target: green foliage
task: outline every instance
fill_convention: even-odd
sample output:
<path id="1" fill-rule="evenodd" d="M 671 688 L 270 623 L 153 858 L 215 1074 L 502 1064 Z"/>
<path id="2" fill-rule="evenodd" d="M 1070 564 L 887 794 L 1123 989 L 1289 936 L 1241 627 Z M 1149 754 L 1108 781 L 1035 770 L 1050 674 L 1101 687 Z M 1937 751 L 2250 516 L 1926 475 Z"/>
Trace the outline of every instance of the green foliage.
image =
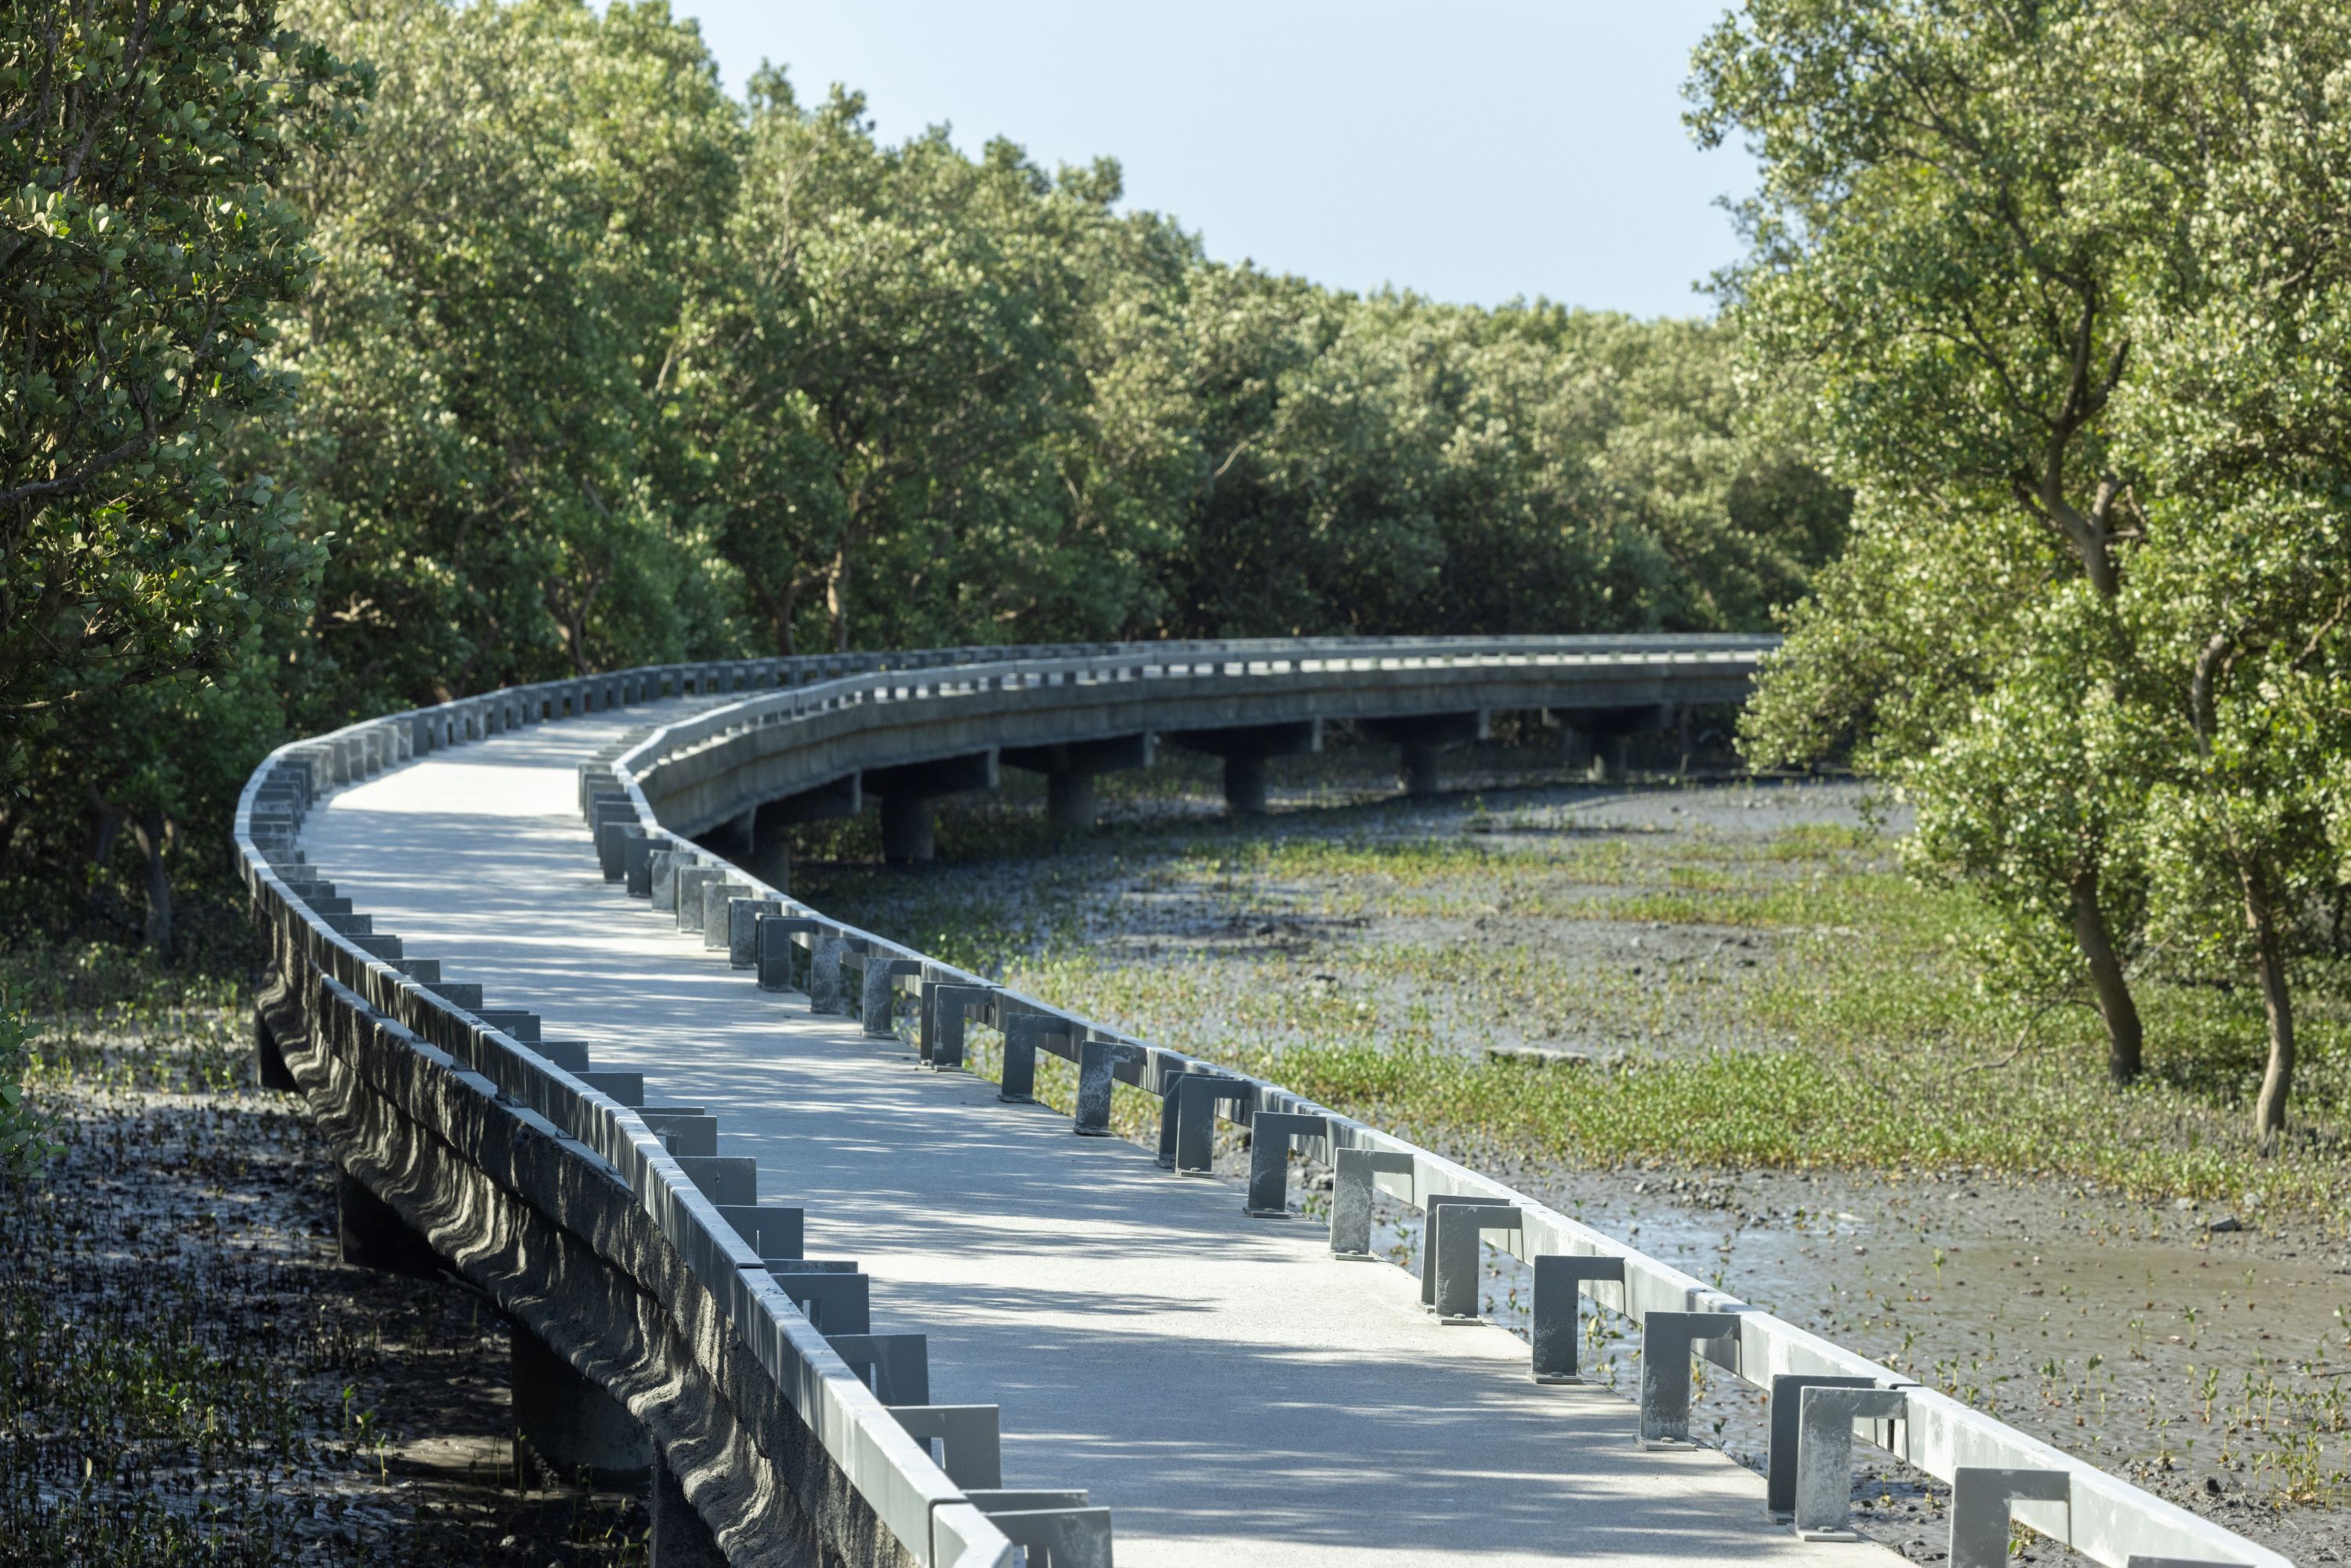
<path id="1" fill-rule="evenodd" d="M 11 997 L 0 990 L 0 1180 L 22 1182 L 35 1178 L 56 1147 L 47 1135 L 48 1119 L 38 1107 L 26 1102 L 25 1081 L 37 1032 L 27 1016 L 16 1009 Z"/>
<path id="2" fill-rule="evenodd" d="M 697 35 L 657 5 L 616 5 L 602 16 L 562 0 L 465 7 L 384 0 L 374 5 L 301 6 L 300 22 L 340 50 L 380 64 L 369 135 L 311 158 L 295 190 L 323 261 L 319 282 L 287 318 L 282 360 L 303 376 L 303 406 L 275 455 L 307 487 L 311 529 L 333 549 L 299 670 L 319 717 L 336 719 L 457 693 L 608 666 L 732 651 L 720 575 L 679 504 L 684 461 L 673 414 L 679 318 L 734 195 L 737 125 Z"/>
<path id="3" fill-rule="evenodd" d="M 825 645 L 920 641 L 935 628 L 977 627 L 1027 608 L 1068 531 L 1051 443 L 1083 432 L 1085 395 L 1078 330 L 1087 302 L 1081 235 L 1109 222 L 1116 176 L 1050 181 L 1003 141 L 967 161 L 938 129 L 896 150 L 875 144 L 859 97 L 838 91 L 816 110 L 802 110 L 779 72 L 754 80 L 742 184 L 716 288 L 696 305 L 687 375 L 709 433 L 722 549 L 738 567 L 779 651 L 796 647 L 801 605 L 821 614 Z M 1113 612 L 1120 596 L 1114 581 L 1100 584 Z"/>
<path id="4" fill-rule="evenodd" d="M 314 264 L 299 216 L 275 187 L 303 148 L 330 146 L 350 130 L 367 74 L 279 26 L 272 3 L 222 7 L 40 4 L 11 7 L 0 28 L 0 335 L 8 365 L 0 401 L 0 779 L 13 780 L 27 765 L 26 744 L 81 695 L 234 664 L 257 626 L 300 611 L 319 552 L 298 533 L 292 499 L 268 476 L 232 472 L 229 447 L 238 424 L 289 409 L 293 378 L 269 361 L 277 309 L 308 286 Z"/>
<path id="5" fill-rule="evenodd" d="M 1199 479 L 1173 562 L 1172 631 L 1196 635 L 1403 631 L 1468 633 L 1754 627 L 1797 592 L 1844 538 L 1845 495 L 1743 426 L 1727 335 L 1701 323 L 1633 321 L 1535 302 L 1491 312 L 1437 305 L 1413 296 L 1333 297 L 1291 279 L 1210 267 L 1195 276 L 1188 312 L 1196 328 L 1187 372 L 1200 412 Z"/>
<path id="6" fill-rule="evenodd" d="M 1002 141 L 967 157 L 942 131 L 884 144 L 852 91 L 803 103 L 778 68 L 730 100 L 696 29 L 656 0 L 592 7 L 573 0 L 287 0 L 222 14 L 37 7 L 1 30 L 0 111 L 12 116 L 7 336 L 25 335 L 34 372 L 8 383 L 11 452 L 0 667 L 14 791 L 0 806 L 8 881 L 82 895 L 47 902 L 169 946 L 173 885 L 221 879 L 220 831 L 237 777 L 282 734 L 506 684 L 653 661 L 856 646 L 1309 632 L 1528 632 L 1760 626 L 1841 543 L 1848 502 L 1779 429 L 1750 425 L 1728 331 L 1533 305 L 1477 310 L 1392 293 L 1364 298 L 1213 262 L 1169 216 L 1125 210 L 1115 162 L 1046 171 Z"/>
<path id="7" fill-rule="evenodd" d="M 2351 580 L 2340 363 L 2351 315 L 2343 237 L 2322 215 L 2343 203 L 2351 19 L 2298 0 L 2232 7 L 1828 4 L 1826 0 L 1758 0 L 1711 35 L 1695 62 L 1693 124 L 1709 140 L 1743 132 L 1763 156 L 1765 190 L 1744 213 L 1753 253 L 1722 282 L 1762 373 L 1802 362 L 1829 471 L 1864 496 L 1855 550 L 1821 580 L 1742 727 L 1750 756 L 1800 761 L 1843 746 L 1919 806 L 1918 866 L 1976 889 L 2004 916 L 2009 978 L 2032 990 L 2089 981 L 2109 1024 L 2116 1078 L 2137 1071 L 2139 1026 L 2125 972 L 2136 956 L 2187 972 L 2248 967 L 2265 998 L 2270 1054 L 2256 1124 L 2280 1128 L 2294 1067 L 2292 967 L 2331 941 L 2321 917 L 2343 897 L 2339 781 L 2351 749 L 2344 584 Z"/>

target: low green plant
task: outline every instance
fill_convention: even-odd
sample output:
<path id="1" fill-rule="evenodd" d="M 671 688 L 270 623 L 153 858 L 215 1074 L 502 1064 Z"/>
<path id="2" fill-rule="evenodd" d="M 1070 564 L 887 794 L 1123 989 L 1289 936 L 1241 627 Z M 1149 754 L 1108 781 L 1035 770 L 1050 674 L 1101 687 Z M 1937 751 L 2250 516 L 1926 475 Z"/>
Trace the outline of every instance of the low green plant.
<path id="1" fill-rule="evenodd" d="M 0 1179 L 21 1182 L 37 1178 L 44 1164 L 58 1149 L 49 1136 L 49 1116 L 26 1095 L 25 1079 L 37 1030 L 7 994 L 0 991 Z"/>

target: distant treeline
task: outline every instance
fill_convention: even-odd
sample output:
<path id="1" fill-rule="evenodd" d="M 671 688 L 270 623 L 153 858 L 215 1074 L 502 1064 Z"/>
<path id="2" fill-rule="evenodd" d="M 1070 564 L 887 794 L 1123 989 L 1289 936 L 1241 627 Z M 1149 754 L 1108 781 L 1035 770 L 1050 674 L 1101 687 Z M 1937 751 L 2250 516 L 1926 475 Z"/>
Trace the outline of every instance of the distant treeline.
<path id="1" fill-rule="evenodd" d="M 10 875 L 110 895 L 113 875 L 146 876 L 153 922 L 176 869 L 218 859 L 227 800 L 261 748 L 289 732 L 496 685 L 655 660 L 938 643 L 1206 635 L 1761 628 L 1841 546 L 1849 504 L 1783 437 L 1747 430 L 1725 330 L 1534 304 L 1475 309 L 1392 292 L 1364 298 L 1217 261 L 1170 216 L 1122 211 L 1116 164 L 1045 172 L 1002 141 L 967 158 L 940 131 L 884 146 L 853 92 L 805 101 L 777 69 L 729 98 L 698 32 L 659 5 L 340 0 L 151 13 L 114 5 L 31 5 L 0 24 L 6 169 L 7 598 L 0 693 L 9 727 L 0 835 Z"/>

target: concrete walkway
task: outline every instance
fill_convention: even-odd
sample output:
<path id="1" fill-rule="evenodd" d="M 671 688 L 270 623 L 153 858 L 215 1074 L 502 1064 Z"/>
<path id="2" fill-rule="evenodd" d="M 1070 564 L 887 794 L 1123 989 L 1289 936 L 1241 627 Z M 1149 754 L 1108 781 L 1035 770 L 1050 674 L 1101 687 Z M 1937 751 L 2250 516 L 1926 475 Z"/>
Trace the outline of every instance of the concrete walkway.
<path id="1" fill-rule="evenodd" d="M 481 981 L 492 1004 L 539 1011 L 549 1038 L 587 1040 L 598 1069 L 643 1069 L 652 1102 L 703 1105 L 719 1117 L 720 1153 L 757 1156 L 761 1200 L 806 1206 L 810 1256 L 856 1259 L 873 1279 L 874 1329 L 928 1333 L 935 1401 L 1001 1405 L 1007 1485 L 1082 1487 L 1113 1511 L 1121 1568 L 1204 1564 L 1654 1563 L 1858 1564 L 1896 1559 L 1870 1545 L 1802 1543 L 1762 1517 L 1762 1480 L 1717 1453 L 1650 1454 L 1635 1446 L 1632 1406 L 1606 1390 L 1532 1385 L 1523 1342 L 1493 1326 L 1440 1328 L 1418 1310 L 1416 1282 L 1398 1269 L 1332 1261 L 1318 1223 L 1245 1218 L 1237 1186 L 1162 1174 L 1145 1151 L 1118 1140 L 1073 1138 L 1062 1115 L 996 1103 L 992 1084 L 914 1068 L 911 1051 L 808 1012 L 803 998 L 770 994 L 601 876 L 576 807 L 575 764 L 624 730 L 686 709 L 668 703 L 536 727 L 410 763 L 336 796 L 311 816 L 304 847 L 324 877 L 452 980 Z"/>

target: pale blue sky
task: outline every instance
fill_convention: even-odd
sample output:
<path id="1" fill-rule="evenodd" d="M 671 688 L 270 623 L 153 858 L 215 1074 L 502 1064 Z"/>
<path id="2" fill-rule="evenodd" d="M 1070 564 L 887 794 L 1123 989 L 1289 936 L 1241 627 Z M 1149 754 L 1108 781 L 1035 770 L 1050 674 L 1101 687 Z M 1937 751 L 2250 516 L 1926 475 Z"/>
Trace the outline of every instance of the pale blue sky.
<path id="1" fill-rule="evenodd" d="M 1361 0 L 1199 0 L 1148 5 L 1033 0 L 672 0 L 676 11 L 697 17 L 733 90 L 764 57 L 785 64 L 804 101 L 837 80 L 865 91 L 880 132 L 893 141 L 945 120 L 966 151 L 1003 133 L 1047 167 L 1109 153 L 1123 164 L 1129 204 L 1169 212 L 1203 236 L 1209 254 L 1358 290 L 1392 282 L 1442 299 L 1492 304 L 1520 294 L 1644 315 L 1707 313 L 1710 306 L 1690 286 L 1739 252 L 1728 218 L 1713 203 L 1752 183 L 1751 163 L 1735 149 L 1700 154 L 1679 121 L 1687 54 L 1725 0 L 1459 0 L 1445 5 Z"/>

